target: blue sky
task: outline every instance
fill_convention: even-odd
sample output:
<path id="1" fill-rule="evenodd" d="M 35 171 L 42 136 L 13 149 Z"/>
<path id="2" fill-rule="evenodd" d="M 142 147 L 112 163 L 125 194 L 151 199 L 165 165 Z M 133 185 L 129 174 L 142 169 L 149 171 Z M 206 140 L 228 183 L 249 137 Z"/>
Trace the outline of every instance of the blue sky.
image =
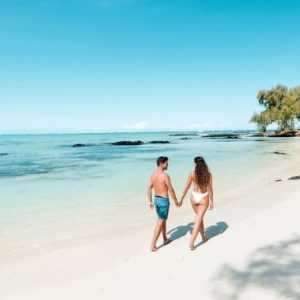
<path id="1" fill-rule="evenodd" d="M 196 1 L 118 0 L 56 0 L 48 1 L 26 0 L 0 1 L 0 132 L 112 131 L 118 130 L 199 129 L 240 129 L 255 128 L 247 123 L 254 111 L 259 109 L 256 98 L 259 89 L 270 88 L 280 82 L 291 87 L 299 84 L 300 54 L 300 2 L 295 0 L 227 0 Z"/>

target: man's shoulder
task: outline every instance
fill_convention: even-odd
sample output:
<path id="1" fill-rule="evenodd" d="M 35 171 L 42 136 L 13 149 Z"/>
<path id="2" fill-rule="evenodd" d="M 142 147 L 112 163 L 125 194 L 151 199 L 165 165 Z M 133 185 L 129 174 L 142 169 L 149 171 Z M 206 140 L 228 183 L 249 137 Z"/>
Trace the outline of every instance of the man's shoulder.
<path id="1" fill-rule="evenodd" d="M 168 173 L 166 172 L 165 171 L 162 175 L 164 178 L 169 179 L 170 179 L 170 177 Z"/>
<path id="2" fill-rule="evenodd" d="M 153 171 L 155 172 L 151 173 L 150 178 L 151 179 L 152 179 L 161 175 L 158 171 Z"/>
<path id="3" fill-rule="evenodd" d="M 151 173 L 150 178 L 151 179 L 152 179 L 156 176 L 156 172 L 152 172 L 154 173 Z"/>
<path id="4" fill-rule="evenodd" d="M 154 172 L 152 175 L 153 177 L 156 176 L 159 178 L 165 178 L 163 179 L 169 178 L 169 174 L 165 171 L 163 172 Z"/>

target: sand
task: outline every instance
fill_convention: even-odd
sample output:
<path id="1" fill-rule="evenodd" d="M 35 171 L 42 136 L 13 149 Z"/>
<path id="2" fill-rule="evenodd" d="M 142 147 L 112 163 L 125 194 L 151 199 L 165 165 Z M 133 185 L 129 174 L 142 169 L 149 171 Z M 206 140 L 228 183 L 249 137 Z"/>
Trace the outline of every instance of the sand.
<path id="1" fill-rule="evenodd" d="M 300 180 L 287 180 L 289 177 L 300 174 L 300 161 L 296 158 L 283 168 L 278 168 L 260 179 L 259 184 L 251 184 L 256 181 L 248 179 L 250 184 L 241 189 L 238 197 L 218 207 L 218 198 L 223 195 L 216 195 L 214 210 L 208 212 L 205 219 L 206 232 L 209 238 L 208 242 L 203 245 L 199 239 L 195 252 L 188 249 L 191 227 L 195 218 L 187 198 L 183 207 L 179 209 L 172 207 L 168 224 L 168 229 L 173 242 L 154 253 L 149 251 L 151 237 L 155 222 L 155 216 L 149 211 L 149 225 L 138 229 L 114 232 L 108 237 L 88 237 L 75 243 L 66 241 L 48 251 L 8 261 L 0 266 L 0 299 L 26 299 L 31 300 L 40 299 L 158 299 L 238 299 L 300 299 L 300 224 L 299 220 L 300 202 Z M 275 182 L 279 177 L 283 181 Z"/>

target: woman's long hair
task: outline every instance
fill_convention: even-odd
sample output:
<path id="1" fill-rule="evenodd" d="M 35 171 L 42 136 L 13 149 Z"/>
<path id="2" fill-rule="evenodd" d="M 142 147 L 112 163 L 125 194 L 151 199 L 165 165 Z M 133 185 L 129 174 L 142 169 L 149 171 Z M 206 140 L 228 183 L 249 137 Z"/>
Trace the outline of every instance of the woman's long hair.
<path id="1" fill-rule="evenodd" d="M 211 175 L 208 167 L 203 157 L 198 156 L 194 158 L 195 166 L 195 171 L 196 181 L 201 191 L 205 191 L 206 193 L 210 178 Z"/>

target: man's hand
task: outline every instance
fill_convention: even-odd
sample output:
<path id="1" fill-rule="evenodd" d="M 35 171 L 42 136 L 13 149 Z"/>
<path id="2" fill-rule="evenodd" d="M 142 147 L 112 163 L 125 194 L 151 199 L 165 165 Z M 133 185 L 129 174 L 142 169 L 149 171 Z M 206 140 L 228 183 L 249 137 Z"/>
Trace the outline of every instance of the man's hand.
<path id="1" fill-rule="evenodd" d="M 213 202 L 210 202 L 209 205 L 209 210 L 211 210 L 215 207 L 214 206 Z"/>
<path id="2" fill-rule="evenodd" d="M 154 205 L 153 202 L 151 202 L 150 201 L 149 206 L 152 211 L 154 209 Z"/>
<path id="3" fill-rule="evenodd" d="M 179 203 L 176 199 L 176 201 L 174 201 L 174 203 L 176 207 L 180 207 Z"/>
<path id="4" fill-rule="evenodd" d="M 179 202 L 179 207 L 181 207 L 183 203 L 183 199 L 182 198 Z"/>

